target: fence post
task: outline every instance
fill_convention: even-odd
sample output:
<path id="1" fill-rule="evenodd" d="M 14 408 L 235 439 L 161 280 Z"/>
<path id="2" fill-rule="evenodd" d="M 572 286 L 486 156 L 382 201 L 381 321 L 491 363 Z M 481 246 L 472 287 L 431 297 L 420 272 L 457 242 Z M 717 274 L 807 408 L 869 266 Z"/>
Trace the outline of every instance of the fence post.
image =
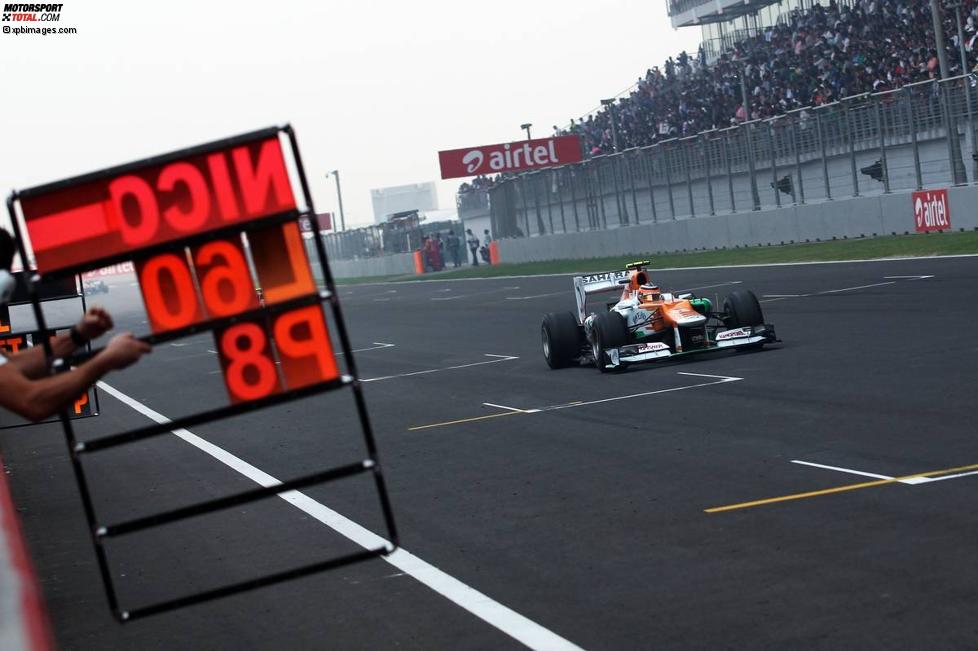
<path id="1" fill-rule="evenodd" d="M 669 203 L 670 211 L 673 220 L 676 220 L 676 215 L 671 180 L 670 163 L 669 158 L 670 148 L 663 145 L 664 166 L 665 172 Z"/>
<path id="2" fill-rule="evenodd" d="M 726 132 L 721 139 L 725 161 L 726 172 L 728 183 L 728 188 L 732 213 L 736 213 L 736 207 L 731 158 L 729 144 L 730 133 Z"/>
<path id="3" fill-rule="evenodd" d="M 640 222 L 639 210 L 637 200 L 637 194 L 635 176 L 635 170 L 633 161 L 634 155 L 630 159 L 627 153 L 623 153 L 625 168 L 627 172 L 633 201 L 633 212 L 636 225 Z M 636 150 L 635 155 L 638 155 L 638 150 Z"/>
<path id="4" fill-rule="evenodd" d="M 604 165 L 604 161 L 601 161 L 600 165 L 596 166 L 596 173 L 595 178 L 598 180 L 596 184 L 598 193 L 597 198 L 600 211 L 601 221 L 601 226 L 603 229 L 607 229 L 607 217 L 603 185 L 601 177 L 601 170 Z"/>
<path id="5" fill-rule="evenodd" d="M 752 210 L 756 211 L 760 210 L 760 200 L 758 192 L 754 155 L 753 138 L 752 133 L 753 125 L 745 122 L 742 126 L 745 134 L 747 147 L 746 155 L 748 164 L 749 177 L 752 201 Z"/>
<path id="6" fill-rule="evenodd" d="M 519 191 L 523 208 L 523 218 L 525 229 L 525 233 L 527 237 L 531 236 L 531 231 L 529 227 L 529 212 L 526 199 L 526 177 L 525 174 L 519 176 L 520 182 Z"/>
<path id="7" fill-rule="evenodd" d="M 915 177 L 917 190 L 922 190 L 922 175 L 917 135 L 914 113 L 913 100 L 911 88 L 905 86 L 903 96 L 906 97 L 908 126 L 910 132 L 914 162 Z"/>
<path id="8" fill-rule="evenodd" d="M 826 195 L 827 200 L 832 200 L 831 188 L 828 171 L 826 148 L 821 117 L 821 112 L 814 111 L 816 119 L 816 127 L 820 150 L 821 159 L 823 171 L 823 177 Z"/>
<path id="9" fill-rule="evenodd" d="M 654 147 L 648 151 L 640 150 L 646 168 L 651 209 L 654 223 L 658 223 L 653 186 L 654 184 L 654 166 L 652 153 L 658 148 Z"/>
<path id="10" fill-rule="evenodd" d="M 544 195 L 546 198 L 548 219 L 551 235 L 555 232 L 554 228 L 552 207 L 554 190 L 553 179 L 553 170 L 547 170 L 545 173 L 541 174 L 541 181 L 544 188 Z"/>
<path id="11" fill-rule="evenodd" d="M 712 184 L 711 165 L 710 161 L 711 147 L 711 142 L 709 133 L 703 134 L 704 160 L 704 166 L 708 193 L 709 207 L 709 213 L 711 216 L 715 215 L 715 208 Z"/>
<path id="12" fill-rule="evenodd" d="M 573 166 L 568 168 L 571 178 L 570 186 L 571 188 L 571 196 L 574 218 L 576 232 L 580 232 L 577 192 L 577 179 L 578 175 L 577 172 L 578 168 Z"/>
<path id="13" fill-rule="evenodd" d="M 797 118 L 792 121 L 793 146 L 795 155 L 796 172 L 798 183 L 798 191 L 796 203 L 803 205 L 805 204 L 804 186 L 802 174 L 799 130 L 800 128 L 800 119 Z"/>
<path id="14" fill-rule="evenodd" d="M 610 158 L 612 170 L 612 174 L 616 197 L 616 203 L 619 212 L 618 216 L 620 225 L 628 225 L 629 221 L 629 216 L 627 210 L 627 202 L 623 194 L 622 186 L 623 186 L 621 175 L 621 163 L 623 154 L 619 153 L 615 153 Z"/>
<path id="15" fill-rule="evenodd" d="M 768 131 L 770 144 L 772 179 L 772 187 L 774 191 L 775 203 L 778 208 L 781 208 L 780 192 L 777 175 L 777 155 L 775 139 L 774 119 L 768 120 Z"/>
<path id="16" fill-rule="evenodd" d="M 967 176 L 961 156 L 961 150 L 957 126 L 952 111 L 949 85 L 940 83 L 935 80 L 938 85 L 939 95 L 944 119 L 947 144 L 952 174 L 953 184 L 958 185 L 967 184 Z"/>
<path id="17" fill-rule="evenodd" d="M 695 217 L 695 210 L 692 186 L 689 151 L 693 143 L 681 140 L 682 154 L 682 159 L 685 172 L 686 182 L 690 213 L 690 217 Z"/>
<path id="18" fill-rule="evenodd" d="M 876 120 L 879 133 L 879 142 L 880 158 L 882 169 L 884 193 L 890 193 L 890 186 L 887 162 L 886 154 L 885 133 L 885 127 L 884 123 L 885 115 L 882 109 L 882 97 L 877 95 L 876 102 Z"/>
<path id="19" fill-rule="evenodd" d="M 850 164 L 853 189 L 853 197 L 858 197 L 859 193 L 854 136 L 851 126 L 851 120 L 849 114 L 848 104 L 843 99 L 840 103 L 844 120 L 846 137 L 849 144 Z"/>
<path id="20" fill-rule="evenodd" d="M 562 182 L 564 177 L 565 177 L 567 168 L 562 167 L 553 170 L 555 181 L 560 191 L 558 192 L 560 217 L 562 226 L 562 232 L 567 234 L 567 229 L 565 217 L 564 200 L 564 194 L 562 189 L 565 184 Z"/>

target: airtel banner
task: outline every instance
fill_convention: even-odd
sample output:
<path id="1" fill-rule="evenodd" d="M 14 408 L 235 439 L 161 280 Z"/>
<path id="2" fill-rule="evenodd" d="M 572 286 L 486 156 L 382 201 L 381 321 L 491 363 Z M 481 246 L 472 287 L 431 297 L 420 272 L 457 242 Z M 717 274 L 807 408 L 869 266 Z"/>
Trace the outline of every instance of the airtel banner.
<path id="1" fill-rule="evenodd" d="M 938 190 L 925 190 L 912 193 L 912 202 L 914 213 L 916 231 L 921 232 L 945 230 L 950 228 L 950 214 L 948 198 L 946 189 Z"/>
<path id="2" fill-rule="evenodd" d="M 442 178 L 446 179 L 486 174 L 531 170 L 579 162 L 582 160 L 580 137 L 575 135 L 531 140 L 443 151 L 439 152 Z"/>

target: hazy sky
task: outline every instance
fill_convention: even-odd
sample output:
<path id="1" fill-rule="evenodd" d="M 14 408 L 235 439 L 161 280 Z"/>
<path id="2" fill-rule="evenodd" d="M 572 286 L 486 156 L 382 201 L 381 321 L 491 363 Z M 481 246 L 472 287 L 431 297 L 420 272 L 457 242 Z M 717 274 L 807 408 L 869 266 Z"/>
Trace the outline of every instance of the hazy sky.
<path id="1" fill-rule="evenodd" d="M 437 150 L 520 139 L 520 123 L 533 122 L 533 137 L 549 135 L 553 128 L 594 109 L 599 101 L 631 86 L 645 69 L 686 48 L 692 52 L 700 41 L 698 28 L 671 29 L 663 0 L 586 2 L 538 0 L 496 0 L 478 3 L 425 1 L 291 2 L 103 2 L 99 0 L 64 0 L 60 27 L 77 27 L 78 35 L 0 35 L 0 183 L 9 191 L 274 124 L 294 124 L 318 211 L 336 210 L 335 188 L 327 170 L 340 169 L 348 226 L 373 222 L 369 189 L 439 179 Z M 440 206 L 452 207 L 458 180 L 438 182 Z"/>

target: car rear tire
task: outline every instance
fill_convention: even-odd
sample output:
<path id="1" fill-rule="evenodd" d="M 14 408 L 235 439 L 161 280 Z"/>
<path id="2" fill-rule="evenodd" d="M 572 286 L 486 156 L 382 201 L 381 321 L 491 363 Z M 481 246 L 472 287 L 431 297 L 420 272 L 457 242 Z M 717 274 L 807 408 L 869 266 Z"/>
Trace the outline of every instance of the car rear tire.
<path id="1" fill-rule="evenodd" d="M 541 336 L 544 355 L 549 367 L 553 369 L 563 368 L 579 357 L 581 348 L 580 329 L 574 314 L 569 312 L 549 313 L 545 315 L 541 328 Z"/>
<path id="2" fill-rule="evenodd" d="M 592 350 L 597 368 L 603 373 L 613 370 L 606 367 L 605 356 L 605 351 L 614 348 L 618 348 L 628 343 L 628 329 L 624 319 L 618 312 L 610 311 L 596 315 L 593 328 Z"/>
<path id="3" fill-rule="evenodd" d="M 724 301 L 723 308 L 725 313 L 724 324 L 729 328 L 749 327 L 764 324 L 763 314 L 757 298 L 753 292 L 748 290 L 738 290 L 728 295 Z"/>

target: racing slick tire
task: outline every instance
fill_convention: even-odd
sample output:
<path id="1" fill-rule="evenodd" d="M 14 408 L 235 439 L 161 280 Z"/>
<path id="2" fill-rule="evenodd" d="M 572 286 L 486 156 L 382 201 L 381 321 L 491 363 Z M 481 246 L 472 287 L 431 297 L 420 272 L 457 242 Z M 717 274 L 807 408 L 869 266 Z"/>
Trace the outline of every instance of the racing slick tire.
<path id="1" fill-rule="evenodd" d="M 610 311 L 596 315 L 593 328 L 592 350 L 597 368 L 603 373 L 613 370 L 606 367 L 605 358 L 605 350 L 620 347 L 628 343 L 628 329 L 624 319 L 618 312 Z"/>
<path id="2" fill-rule="evenodd" d="M 564 368 L 580 355 L 581 349 L 580 328 L 574 314 L 570 312 L 549 313 L 544 316 L 541 328 L 541 336 L 544 355 L 549 367 L 553 369 Z"/>
<path id="3" fill-rule="evenodd" d="M 728 295 L 724 301 L 723 310 L 726 315 L 723 320 L 725 325 L 729 328 L 749 327 L 764 324 L 763 314 L 758 300 L 753 292 L 749 290 L 737 290 Z"/>

